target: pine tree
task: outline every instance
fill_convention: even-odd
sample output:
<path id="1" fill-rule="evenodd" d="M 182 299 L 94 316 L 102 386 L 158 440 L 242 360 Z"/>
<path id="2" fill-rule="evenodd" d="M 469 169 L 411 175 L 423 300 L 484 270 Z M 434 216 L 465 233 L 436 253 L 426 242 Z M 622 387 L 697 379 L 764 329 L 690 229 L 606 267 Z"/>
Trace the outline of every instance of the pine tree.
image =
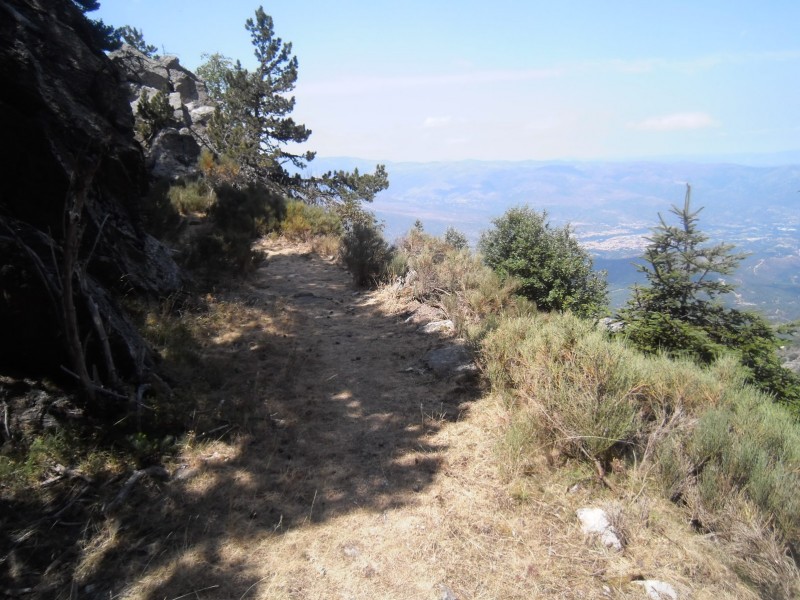
<path id="1" fill-rule="evenodd" d="M 734 245 L 722 243 L 707 247 L 708 236 L 697 229 L 698 216 L 702 209 L 691 211 L 691 189 L 688 184 L 683 208 L 671 207 L 671 212 L 679 218 L 678 226 L 668 224 L 659 213 L 660 224 L 655 229 L 644 254 L 646 265 L 637 265 L 637 269 L 644 274 L 649 284 L 648 288 L 635 290 L 634 300 L 643 307 L 697 325 L 711 324 L 708 320 L 713 318 L 715 301 L 720 296 L 730 292 L 735 288 L 722 277 L 732 274 L 746 255 L 741 253 L 732 253 Z"/>
<path id="2" fill-rule="evenodd" d="M 218 54 L 212 54 L 198 71 L 211 77 L 218 107 L 207 129 L 211 146 L 217 158 L 237 163 L 241 186 L 260 185 L 279 195 L 327 205 L 335 209 L 347 229 L 355 223 L 374 224 L 374 218 L 361 207 L 362 202 L 371 202 L 378 192 L 388 187 L 388 177 L 383 166 L 378 164 L 373 174 L 362 174 L 358 172 L 332 171 L 317 177 L 303 177 L 299 174 L 315 156 L 315 152 L 293 153 L 287 149 L 293 144 L 306 143 L 312 131 L 295 122 L 291 116 L 295 106 L 294 90 L 298 75 L 298 60 L 292 53 L 292 44 L 276 37 L 272 18 L 260 7 L 253 18 L 245 21 L 259 66 L 252 72 Z"/>
<path id="3" fill-rule="evenodd" d="M 123 42 L 133 47 L 148 57 L 155 59 L 159 58 L 157 47 L 146 42 L 142 31 L 133 26 L 125 25 L 117 29 L 117 34 Z"/>
<path id="4" fill-rule="evenodd" d="M 800 382 L 796 376 L 781 366 L 777 351 L 781 341 L 773 328 L 760 315 L 725 307 L 720 298 L 736 289 L 724 278 L 734 273 L 746 254 L 734 252 L 734 246 L 726 243 L 707 244 L 709 237 L 698 229 L 698 216 L 702 209 L 691 211 L 691 189 L 688 184 L 683 209 L 672 206 L 671 211 L 678 219 L 678 225 L 669 225 L 661 215 L 644 254 L 645 264 L 636 266 L 648 281 L 646 286 L 635 286 L 631 298 L 619 316 L 625 324 L 624 335 L 639 348 L 648 353 L 663 352 L 676 356 L 687 356 L 701 363 L 710 363 L 726 351 L 736 353 L 752 384 L 790 404 L 800 406 Z"/>
<path id="5" fill-rule="evenodd" d="M 147 144 L 151 143 L 158 132 L 168 126 L 174 119 L 174 110 L 170 104 L 167 95 L 163 92 L 157 91 L 151 99 L 146 89 L 143 89 L 140 96 L 137 107 L 137 115 L 140 120 L 137 126 L 137 130 Z"/>
<path id="6" fill-rule="evenodd" d="M 295 98 L 289 94 L 295 89 L 298 73 L 298 60 L 292 53 L 292 45 L 275 36 L 272 18 L 260 6 L 253 19 L 247 19 L 245 27 L 250 34 L 258 64 L 254 73 L 244 69 L 239 61 L 224 73 L 223 97 L 209 127 L 209 136 L 217 153 L 229 156 L 241 165 L 249 179 L 267 184 L 287 184 L 291 179 L 283 165 L 289 164 L 301 170 L 314 157 L 314 153 L 292 154 L 286 150 L 287 143 L 305 143 L 312 133 L 304 125 L 296 123 L 290 116 L 295 107 Z"/>
<path id="7" fill-rule="evenodd" d="M 121 46 L 120 31 L 110 25 L 106 25 L 102 20 L 96 20 L 87 18 L 86 21 L 89 26 L 89 32 L 93 42 L 100 50 L 109 51 L 116 50 Z M 96 0 L 73 0 L 73 4 L 84 14 L 98 10 L 101 4 Z"/>

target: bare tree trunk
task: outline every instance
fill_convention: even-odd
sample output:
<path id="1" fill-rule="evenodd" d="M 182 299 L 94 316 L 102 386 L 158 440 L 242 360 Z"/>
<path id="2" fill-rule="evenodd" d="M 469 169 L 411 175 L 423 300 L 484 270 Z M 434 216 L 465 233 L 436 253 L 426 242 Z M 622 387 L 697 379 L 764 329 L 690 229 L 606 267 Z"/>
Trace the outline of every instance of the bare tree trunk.
<path id="1" fill-rule="evenodd" d="M 80 285 L 81 274 L 78 259 L 83 232 L 82 216 L 87 193 L 100 163 L 99 155 L 92 165 L 84 172 L 74 171 L 65 203 L 61 279 L 62 292 L 61 297 L 62 312 L 67 348 L 74 372 L 91 401 L 95 400 L 96 385 L 89 375 L 84 351 L 81 343 L 75 299 L 74 281 L 77 276 Z"/>

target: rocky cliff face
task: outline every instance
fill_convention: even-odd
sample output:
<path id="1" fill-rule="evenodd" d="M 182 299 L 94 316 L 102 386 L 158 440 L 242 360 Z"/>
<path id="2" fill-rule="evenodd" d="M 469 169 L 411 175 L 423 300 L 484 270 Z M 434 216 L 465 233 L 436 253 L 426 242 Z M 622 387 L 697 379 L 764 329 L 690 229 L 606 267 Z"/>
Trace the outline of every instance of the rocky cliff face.
<path id="1" fill-rule="evenodd" d="M 75 352 L 84 353 L 89 370 L 97 371 L 97 386 L 124 378 L 143 378 L 151 354 L 114 299 L 122 294 L 158 296 L 169 294 L 181 286 L 180 274 L 167 249 L 143 230 L 139 205 L 147 187 L 147 171 L 141 147 L 134 138 L 134 121 L 117 68 L 94 44 L 90 24 L 70 0 L 3 0 L 0 4 L 0 160 L 0 257 L 0 366 L 49 372 L 65 365 L 74 370 Z M 79 340 L 77 347 L 68 340 Z"/>
<path id="2" fill-rule="evenodd" d="M 204 83 L 191 72 L 180 65 L 176 57 L 170 56 L 154 59 L 148 57 L 131 46 L 125 45 L 121 49 L 111 53 L 110 58 L 125 78 L 124 87 L 132 114 L 136 117 L 143 92 L 151 99 L 160 92 L 166 95 L 173 112 L 173 123 L 159 132 L 151 142 L 140 139 L 145 149 L 148 169 L 154 177 L 173 179 L 197 175 L 197 161 L 201 149 L 206 143 L 206 127 L 215 110 L 214 104 L 209 98 Z"/>

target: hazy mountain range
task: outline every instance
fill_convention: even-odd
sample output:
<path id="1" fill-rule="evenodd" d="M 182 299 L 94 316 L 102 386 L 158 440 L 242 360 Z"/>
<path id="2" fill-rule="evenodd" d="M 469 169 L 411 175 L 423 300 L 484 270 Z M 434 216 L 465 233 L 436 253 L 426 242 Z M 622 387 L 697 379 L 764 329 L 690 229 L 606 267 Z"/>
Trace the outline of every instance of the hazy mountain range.
<path id="1" fill-rule="evenodd" d="M 768 315 L 783 319 L 800 317 L 800 158 L 793 153 L 758 161 L 758 157 L 747 158 L 748 165 L 725 162 L 670 161 L 656 162 L 490 162 L 386 163 L 391 186 L 375 200 L 372 209 L 385 224 L 385 234 L 390 241 L 404 234 L 418 218 L 430 233 L 439 234 L 452 225 L 467 235 L 472 245 L 508 207 L 527 204 L 538 210 L 546 210 L 554 224 L 571 223 L 579 239 L 596 258 L 596 266 L 608 270 L 613 303 L 623 303 L 629 286 L 638 278 L 632 263 L 640 254 L 652 227 L 657 224 L 659 212 L 669 220 L 669 206 L 683 204 L 687 183 L 692 185 L 692 205 L 701 208 L 700 228 L 714 240 L 732 243 L 749 255 L 735 276 L 740 288 L 736 301 L 742 305 L 752 305 Z M 314 174 L 332 169 L 373 170 L 375 162 L 344 158 L 319 158 L 312 163 Z"/>

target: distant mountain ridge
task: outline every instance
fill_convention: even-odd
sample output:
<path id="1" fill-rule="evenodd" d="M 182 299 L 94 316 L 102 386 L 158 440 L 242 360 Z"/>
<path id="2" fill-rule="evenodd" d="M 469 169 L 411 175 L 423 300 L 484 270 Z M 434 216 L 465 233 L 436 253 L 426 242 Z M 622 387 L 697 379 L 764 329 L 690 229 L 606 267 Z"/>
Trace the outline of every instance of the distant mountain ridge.
<path id="1" fill-rule="evenodd" d="M 779 318 L 800 317 L 800 152 L 763 156 L 761 162 L 769 162 L 769 156 L 777 163 L 769 166 L 743 165 L 729 162 L 647 161 L 613 162 L 557 161 L 490 162 L 474 161 L 418 163 L 404 162 L 386 163 L 391 186 L 377 198 L 371 208 L 384 223 L 387 238 L 392 240 L 404 234 L 419 218 L 430 233 L 441 234 L 450 225 L 465 233 L 472 244 L 508 207 L 527 204 L 538 210 L 547 210 L 554 224 L 570 223 L 583 244 L 596 256 L 599 267 L 608 269 L 615 304 L 623 302 L 630 284 L 637 277 L 631 262 L 642 253 L 649 230 L 657 224 L 659 212 L 667 218 L 670 206 L 682 204 L 687 183 L 691 184 L 693 205 L 703 209 L 699 227 L 713 239 L 735 244 L 738 250 L 751 254 L 736 274 L 741 286 L 740 304 L 751 305 Z M 347 158 L 317 158 L 309 167 L 316 173 L 337 169 L 373 170 L 377 161 Z M 783 165 L 780 158 L 799 160 Z"/>

